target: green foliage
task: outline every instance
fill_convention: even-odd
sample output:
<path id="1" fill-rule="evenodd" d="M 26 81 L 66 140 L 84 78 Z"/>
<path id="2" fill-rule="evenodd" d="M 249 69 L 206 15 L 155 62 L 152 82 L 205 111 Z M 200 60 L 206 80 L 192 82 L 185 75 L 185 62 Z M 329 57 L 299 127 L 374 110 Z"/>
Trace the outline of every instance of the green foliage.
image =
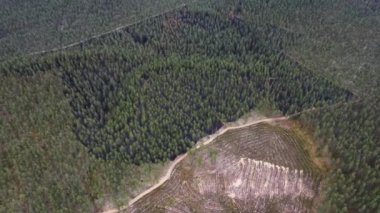
<path id="1" fill-rule="evenodd" d="M 113 29 L 123 25 L 136 23 L 142 20 L 168 11 L 181 6 L 189 0 L 130 0 L 126 1 L 120 0 L 95 0 L 73 1 L 68 2 L 63 0 L 44 1 L 34 0 L 21 1 L 5 0 L 1 2 L 0 15 L 0 59 L 12 56 L 19 56 L 27 53 L 43 51 L 64 46 Z"/>
<path id="2" fill-rule="evenodd" d="M 378 70 L 380 69 L 379 53 L 380 23 L 380 4 L 375 1 L 363 1 L 355 0 L 351 1 L 339 0 L 320 0 L 316 1 L 304 0 L 286 0 L 282 1 L 266 0 L 242 0 L 242 12 L 244 19 L 253 23 L 266 24 L 270 24 L 275 26 L 284 31 L 297 35 L 294 43 L 289 45 L 285 45 L 284 52 L 288 57 L 304 66 L 316 74 L 332 80 L 343 87 L 363 96 L 374 95 L 378 93 L 378 84 L 380 77 Z"/>
<path id="3" fill-rule="evenodd" d="M 57 76 L 49 73 L 40 73 L 31 77 L 9 76 L 1 76 L 0 95 L 0 156 L 0 212 L 86 212 L 93 211 L 103 206 L 104 201 L 110 202 L 121 195 L 125 198 L 125 191 L 129 197 L 142 184 L 142 180 L 147 181 L 156 178 L 152 172 L 144 167 L 138 167 L 115 161 L 105 161 L 94 158 L 82 144 L 78 143 L 72 129 L 74 119 L 72 115 L 69 103 L 62 93 L 62 84 Z"/>
<path id="4" fill-rule="evenodd" d="M 70 114 L 70 108 L 64 98 L 61 90 L 59 81 L 51 74 L 37 75 L 32 78 L 16 78 L 12 77 L 2 78 L 1 90 L 2 104 L 0 121 L 1 140 L 0 171 L 1 189 L 0 198 L 1 202 L 0 212 L 17 212 L 22 211 L 43 212 L 52 211 L 71 212 L 76 210 L 87 211 L 91 210 L 91 196 L 96 196 L 96 189 L 88 187 L 91 181 L 89 171 L 91 158 L 80 144 L 75 142 L 75 135 L 71 132 Z"/>
<path id="5" fill-rule="evenodd" d="M 379 110 L 380 75 L 378 71 L 380 67 L 378 46 L 380 34 L 379 4 L 375 1 L 357 1 L 329 0 L 323 1 L 296 0 L 274 1 L 248 0 L 243 2 L 243 12 L 245 20 L 249 20 L 253 23 L 268 23 L 295 35 L 294 43 L 288 43 L 283 50 L 287 57 L 307 68 L 316 75 L 330 79 L 342 87 L 348 89 L 361 97 L 360 103 L 345 105 L 309 114 L 303 118 L 306 123 L 316 124 L 315 134 L 323 142 L 319 148 L 328 147 L 334 160 L 334 171 L 327 175 L 329 183 L 323 190 L 324 200 L 321 205 L 320 212 L 379 212 L 379 191 L 376 186 L 380 178 L 375 157 L 379 155 L 379 122 L 378 118 Z"/>
<path id="6" fill-rule="evenodd" d="M 380 208 L 380 191 L 379 187 L 380 181 L 380 158 L 379 160 L 380 150 L 379 144 L 380 120 L 378 115 L 379 109 L 379 99 L 375 98 L 369 101 L 347 104 L 335 109 L 328 109 L 317 112 L 305 114 L 301 117 L 306 123 L 310 123 L 316 125 L 316 137 L 320 138 L 323 142 L 320 147 L 328 145 L 334 164 L 334 169 L 328 176 L 328 184 L 324 190 L 324 201 L 320 211 L 325 212 L 377 212 Z"/>
<path id="7" fill-rule="evenodd" d="M 309 108 L 344 102 L 352 98 L 351 93 L 336 86 L 341 85 L 356 93 L 375 96 L 379 90 L 378 85 L 376 40 L 378 32 L 378 24 L 376 4 L 369 3 L 364 6 L 357 1 L 261 0 L 240 0 L 236 1 L 202 1 L 184 8 L 155 17 L 113 33 L 94 38 L 64 51 L 37 56 L 17 58 L 0 63 L 1 97 L 0 113 L 1 161 L 0 182 L 2 186 L 0 211 L 7 210 L 41 212 L 57 211 L 68 212 L 96 210 L 100 198 L 117 195 L 121 190 L 132 194 L 132 188 L 140 184 L 139 178 L 144 176 L 142 169 L 131 164 L 144 164 L 168 159 L 186 151 L 201 137 L 214 131 L 224 122 L 234 120 L 245 113 L 258 107 L 268 106 L 285 114 L 291 114 Z M 44 4 L 36 1 L 21 2 L 5 1 L 0 12 L 0 57 L 18 55 L 22 53 L 60 46 L 79 40 L 124 23 L 131 23 L 147 16 L 165 11 L 171 5 L 181 5 L 177 0 L 157 1 L 141 1 L 75 2 L 63 7 L 63 2 L 55 1 Z M 375 102 L 368 99 L 359 104 L 309 115 L 307 122 L 316 123 L 318 136 L 330 147 L 337 171 L 329 175 L 330 184 L 325 190 L 325 205 L 321 206 L 323 211 L 338 211 L 369 212 L 377 210 L 379 201 L 377 162 L 378 119 L 374 117 L 379 109 Z M 130 11 L 138 11 L 130 16 Z"/>
<path id="8" fill-rule="evenodd" d="M 191 148 L 195 141 L 219 128 L 223 121 L 235 120 L 264 100 L 269 101 L 284 114 L 297 112 L 312 107 L 349 99 L 352 94 L 336 87 L 326 80 L 312 76 L 295 63 L 288 61 L 280 51 L 282 40 L 292 39 L 292 36 L 285 36 L 273 26 L 252 26 L 235 17 L 223 19 L 219 13 L 201 12 L 185 10 L 159 17 L 102 38 L 93 40 L 83 45 L 84 51 L 75 49 L 67 54 L 59 54 L 45 57 L 36 62 L 26 63 L 13 69 L 17 74 L 32 74 L 40 70 L 58 69 L 65 86 L 65 93 L 69 99 L 76 120 L 74 131 L 79 141 L 98 157 L 105 159 L 120 159 L 137 164 L 171 159 Z M 272 36 L 261 37 L 268 33 Z M 129 49 L 123 51 L 123 45 Z"/>

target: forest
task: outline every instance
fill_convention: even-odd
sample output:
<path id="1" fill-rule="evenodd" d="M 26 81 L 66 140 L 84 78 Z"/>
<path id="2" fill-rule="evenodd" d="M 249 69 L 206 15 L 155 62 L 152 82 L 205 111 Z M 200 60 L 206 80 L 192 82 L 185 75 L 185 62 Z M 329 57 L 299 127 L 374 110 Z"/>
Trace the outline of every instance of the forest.
<path id="1" fill-rule="evenodd" d="M 380 178 L 378 165 L 379 145 L 379 104 L 376 94 L 378 87 L 373 88 L 367 97 L 362 97 L 363 86 L 352 87 L 328 76 L 325 71 L 315 72 L 314 65 L 304 60 L 295 60 L 294 53 L 299 53 L 300 41 L 310 38 L 312 30 L 290 30 L 294 16 L 284 21 L 280 16 L 296 8 L 305 14 L 312 7 L 302 0 L 277 5 L 270 1 L 201 1 L 155 17 L 147 19 L 118 31 L 95 38 L 61 51 L 8 59 L 0 63 L 0 80 L 8 83 L 1 85 L 1 137 L 1 184 L 7 186 L 0 194 L 1 201 L 0 212 L 7 210 L 40 212 L 58 210 L 64 212 L 96 210 L 107 196 L 117 196 L 122 191 L 131 191 L 124 182 L 138 182 L 144 166 L 171 160 L 193 147 L 195 142 L 204 136 L 213 133 L 226 122 L 233 121 L 260 106 L 276 110 L 285 115 L 291 115 L 315 107 L 324 109 L 299 116 L 306 129 L 310 129 L 318 140 L 321 154 L 327 149 L 334 169 L 325 176 L 328 183 L 323 190 L 323 201 L 320 207 L 321 212 L 374 212 L 379 209 L 380 201 L 378 186 Z M 323 1 L 312 6 L 323 12 L 325 8 L 335 8 L 336 4 Z M 50 175 L 56 167 L 63 168 L 60 174 L 66 174 L 66 185 L 59 181 L 58 176 Z M 46 182 L 40 184 L 38 175 L 45 170 Z M 62 191 L 69 191 L 67 199 L 59 196 Z M 270 18 L 270 11 L 282 11 Z M 26 193 L 20 193 L 15 186 L 21 187 Z M 30 169 L 32 165 L 38 165 L 38 168 Z M 378 10 L 369 4 L 372 11 Z M 53 162 L 65 162 L 58 165 Z"/>
<path id="2" fill-rule="evenodd" d="M 86 49 L 74 50 L 73 55 L 60 54 L 48 57 L 30 65 L 22 65 L 13 69 L 22 75 L 58 69 L 65 87 L 64 92 L 69 100 L 76 120 L 74 131 L 78 140 L 97 156 L 106 159 L 120 158 L 138 164 L 145 162 L 155 162 L 174 157 L 184 152 L 203 136 L 211 133 L 219 128 L 223 122 L 233 121 L 253 109 L 259 102 L 266 101 L 285 114 L 291 114 L 316 106 L 350 100 L 352 94 L 335 86 L 329 81 L 310 75 L 299 66 L 289 60 L 279 51 L 284 34 L 272 26 L 253 27 L 234 17 L 224 20 L 216 14 L 195 12 L 184 10 L 162 17 L 153 19 L 144 24 L 128 28 L 105 39 L 96 40 L 87 44 L 92 49 L 102 49 L 91 52 Z M 117 46 L 127 41 L 128 53 L 117 52 L 103 48 Z M 259 38 L 260 29 L 274 36 Z M 96 51 L 107 51 L 97 55 Z"/>
<path id="3" fill-rule="evenodd" d="M 0 14 L 0 60 L 15 57 L 22 56 L 65 46 L 111 30 L 117 27 L 135 23 L 143 19 L 155 16 L 160 14 L 180 7 L 184 4 L 190 2 L 189 0 L 130 0 L 126 1 L 118 0 L 100 0 L 70 1 L 69 5 L 67 1 L 61 0 L 42 1 L 38 0 L 22 1 L 2 0 Z"/>
<path id="4" fill-rule="evenodd" d="M 379 105 L 379 97 L 372 100 L 353 102 L 328 110 L 323 110 L 313 113 L 302 114 L 301 119 L 305 124 L 305 128 L 311 128 L 315 129 L 314 136 L 321 139 L 318 145 L 321 153 L 328 152 L 332 160 L 333 168 L 327 179 L 328 184 L 324 191 L 325 201 L 321 211 L 362 212 L 375 212 L 379 210 L 380 192 L 379 186 L 380 182 L 379 154 L 380 154 L 379 140 L 380 134 L 380 120 L 377 115 L 380 110 Z"/>

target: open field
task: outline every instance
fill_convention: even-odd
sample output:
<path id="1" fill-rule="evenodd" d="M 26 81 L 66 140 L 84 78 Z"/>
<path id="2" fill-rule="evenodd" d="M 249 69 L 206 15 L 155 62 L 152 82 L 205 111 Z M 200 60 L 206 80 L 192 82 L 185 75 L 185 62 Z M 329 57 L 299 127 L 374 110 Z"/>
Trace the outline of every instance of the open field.
<path id="1" fill-rule="evenodd" d="M 218 137 L 211 143 L 193 152 L 176 167 L 171 178 L 160 187 L 136 202 L 125 211 L 128 212 L 196 212 L 238 212 L 260 212 L 267 210 L 286 212 L 304 212 L 312 208 L 314 199 L 317 195 L 320 177 L 318 168 L 313 164 L 306 151 L 302 149 L 301 141 L 292 136 L 291 132 L 280 127 L 265 123 L 261 123 L 239 129 L 229 130 L 224 134 Z"/>

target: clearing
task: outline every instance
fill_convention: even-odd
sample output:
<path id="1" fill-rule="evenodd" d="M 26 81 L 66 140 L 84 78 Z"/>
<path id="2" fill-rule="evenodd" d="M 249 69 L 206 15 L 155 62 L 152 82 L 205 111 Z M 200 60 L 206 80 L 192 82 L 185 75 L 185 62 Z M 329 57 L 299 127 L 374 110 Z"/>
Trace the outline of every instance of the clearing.
<path id="1" fill-rule="evenodd" d="M 173 162 L 165 175 L 154 185 L 130 201 L 128 205 L 120 208 L 106 211 L 108 213 L 121 211 L 134 212 L 203 212 L 206 208 L 208 212 L 220 212 L 261 211 L 265 209 L 270 209 L 275 211 L 296 212 L 301 212 L 309 210 L 314 206 L 313 202 L 318 193 L 320 179 L 319 170 L 302 146 L 303 141 L 298 137 L 294 137 L 293 132 L 272 124 L 288 120 L 288 117 L 265 118 L 258 116 L 251 116 L 250 119 L 240 120 L 236 122 L 226 124 L 214 134 L 200 140 L 199 145 L 190 152 L 180 156 Z"/>

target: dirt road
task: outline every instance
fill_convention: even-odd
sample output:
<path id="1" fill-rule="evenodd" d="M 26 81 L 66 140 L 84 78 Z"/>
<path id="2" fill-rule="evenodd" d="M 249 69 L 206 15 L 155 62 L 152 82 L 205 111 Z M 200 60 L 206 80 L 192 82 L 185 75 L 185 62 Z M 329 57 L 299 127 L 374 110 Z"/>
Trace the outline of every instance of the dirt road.
<path id="1" fill-rule="evenodd" d="M 112 209 L 102 212 L 105 213 L 115 213 L 124 210 L 133 204 L 144 196 L 156 189 L 164 183 L 170 178 L 173 171 L 178 163 L 180 163 L 187 155 L 187 153 L 184 154 L 179 156 L 173 161 L 165 175 L 160 178 L 159 182 L 152 186 L 148 189 L 143 192 L 130 201 L 129 201 L 128 205 L 123 206 L 117 209 Z M 286 120 L 290 117 L 286 116 L 269 118 L 251 121 L 240 125 L 232 126 L 234 125 L 228 126 L 224 126 L 218 130 L 218 131 L 211 135 L 207 136 L 207 140 L 203 141 L 201 138 L 202 143 L 196 146 L 196 150 L 197 149 L 212 142 L 214 139 L 223 134 L 227 131 L 230 130 L 242 128 L 252 125 L 264 122 L 266 122 L 281 121 Z"/>
<path id="2" fill-rule="evenodd" d="M 95 39 L 108 34 L 119 31 L 130 26 L 132 26 L 142 22 L 159 16 L 177 10 L 186 6 L 188 5 L 186 4 L 185 3 L 178 6 L 165 11 L 139 20 L 132 23 L 126 24 L 113 29 L 102 33 L 97 34 L 92 36 L 70 44 L 68 44 L 64 46 L 59 47 L 50 49 L 49 50 L 45 50 L 34 52 L 29 53 L 26 55 L 37 55 L 51 52 L 55 52 L 63 50 L 79 45 L 88 41 L 92 39 Z"/>

